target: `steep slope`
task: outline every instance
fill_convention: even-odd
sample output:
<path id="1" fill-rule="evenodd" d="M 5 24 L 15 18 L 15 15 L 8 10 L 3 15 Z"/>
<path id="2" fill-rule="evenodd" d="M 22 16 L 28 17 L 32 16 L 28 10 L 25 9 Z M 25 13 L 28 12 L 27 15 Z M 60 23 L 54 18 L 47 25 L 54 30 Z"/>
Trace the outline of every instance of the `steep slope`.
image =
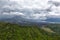
<path id="1" fill-rule="evenodd" d="M 60 36 L 55 33 L 50 33 L 44 30 L 43 30 L 39 27 L 32 25 L 34 26 L 23 26 L 16 24 L 12 24 L 8 23 L 0 22 L 0 40 L 59 40 L 60 38 Z"/>

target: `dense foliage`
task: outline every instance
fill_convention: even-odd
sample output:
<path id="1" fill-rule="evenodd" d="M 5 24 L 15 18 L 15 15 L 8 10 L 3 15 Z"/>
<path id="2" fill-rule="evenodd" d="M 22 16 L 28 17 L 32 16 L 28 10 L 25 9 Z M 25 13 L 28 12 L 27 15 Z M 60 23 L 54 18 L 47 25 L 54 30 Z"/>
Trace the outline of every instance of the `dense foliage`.
<path id="1" fill-rule="evenodd" d="M 38 27 L 34 25 L 35 26 L 23 26 L 16 24 L 5 23 L 1 22 L 0 25 L 0 40 L 60 40 L 60 36 L 55 33 L 49 33 L 41 29 L 41 27 Z M 50 24 L 49 27 L 51 26 Z M 48 26 L 47 25 L 47 27 L 48 27 Z"/>

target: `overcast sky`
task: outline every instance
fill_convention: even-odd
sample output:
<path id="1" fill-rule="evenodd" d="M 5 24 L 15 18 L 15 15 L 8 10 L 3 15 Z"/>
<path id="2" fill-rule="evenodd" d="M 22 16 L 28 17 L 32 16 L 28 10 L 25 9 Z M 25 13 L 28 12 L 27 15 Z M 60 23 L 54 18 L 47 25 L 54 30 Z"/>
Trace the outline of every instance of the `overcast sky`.
<path id="1" fill-rule="evenodd" d="M 28 19 L 35 20 L 39 21 L 37 20 L 42 21 L 44 21 L 50 18 L 56 18 L 60 19 L 60 1 L 58 0 L 0 0 L 0 19 L 3 18 L 11 18 L 17 16 L 21 16 L 21 17 L 26 19 L 27 20 Z"/>

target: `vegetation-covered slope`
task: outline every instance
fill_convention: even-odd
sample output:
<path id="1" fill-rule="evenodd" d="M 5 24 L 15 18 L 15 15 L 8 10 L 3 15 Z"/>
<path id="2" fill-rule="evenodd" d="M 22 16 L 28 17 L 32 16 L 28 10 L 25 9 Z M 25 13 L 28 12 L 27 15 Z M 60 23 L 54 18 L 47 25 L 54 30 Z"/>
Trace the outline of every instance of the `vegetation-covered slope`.
<path id="1" fill-rule="evenodd" d="M 2 23 L 1 21 L 0 26 L 0 40 L 60 40 L 60 36 L 55 33 L 50 33 L 42 29 L 40 28 L 42 27 L 32 26 L 23 26 L 15 24 L 6 23 Z"/>

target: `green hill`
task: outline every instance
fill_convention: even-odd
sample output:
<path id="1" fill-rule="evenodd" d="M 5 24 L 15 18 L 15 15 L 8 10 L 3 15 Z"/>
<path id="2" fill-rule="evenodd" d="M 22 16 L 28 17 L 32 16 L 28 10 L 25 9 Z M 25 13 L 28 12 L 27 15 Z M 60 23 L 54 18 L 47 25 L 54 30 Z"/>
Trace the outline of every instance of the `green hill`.
<path id="1" fill-rule="evenodd" d="M 54 27 L 51 27 L 52 25 L 46 25 L 46 27 L 44 26 L 44 27 L 39 27 L 34 25 L 31 26 L 22 26 L 17 24 L 4 23 L 2 22 L 0 23 L 0 40 L 60 40 L 60 35 L 57 33 L 57 31 L 55 31 Z M 49 29 L 49 28 L 51 28 Z M 47 30 L 49 30 L 47 31 Z M 54 31 L 52 32 L 52 31 Z M 53 26 L 54 26 L 54 25 Z M 53 29 L 54 29 L 54 30 Z M 53 33 L 54 32 L 54 33 Z"/>

